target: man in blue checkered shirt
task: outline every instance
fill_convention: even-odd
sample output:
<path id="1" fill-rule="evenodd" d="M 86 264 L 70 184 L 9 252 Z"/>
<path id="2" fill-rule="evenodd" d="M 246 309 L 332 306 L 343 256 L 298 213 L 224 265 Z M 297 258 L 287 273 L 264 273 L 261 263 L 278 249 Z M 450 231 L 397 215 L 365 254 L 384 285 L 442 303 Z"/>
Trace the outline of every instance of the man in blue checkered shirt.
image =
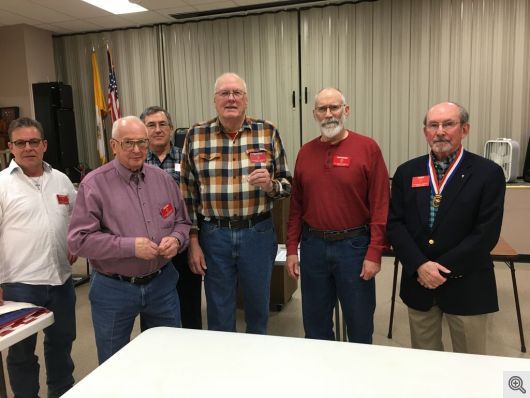
<path id="1" fill-rule="evenodd" d="M 158 106 L 150 106 L 140 115 L 140 119 L 143 121 L 147 128 L 149 141 L 149 147 L 146 159 L 146 163 L 159 167 L 170 174 L 179 185 L 180 183 L 180 174 L 181 148 L 174 146 L 171 142 L 171 134 L 173 130 L 173 123 L 170 115 L 165 109 Z M 177 254 L 172 260 L 179 274 L 179 279 L 177 285 L 177 290 L 179 295 L 182 325 L 183 328 L 202 329 L 201 306 L 202 277 L 191 272 L 188 265 L 187 258 L 187 249 L 181 253 Z"/>

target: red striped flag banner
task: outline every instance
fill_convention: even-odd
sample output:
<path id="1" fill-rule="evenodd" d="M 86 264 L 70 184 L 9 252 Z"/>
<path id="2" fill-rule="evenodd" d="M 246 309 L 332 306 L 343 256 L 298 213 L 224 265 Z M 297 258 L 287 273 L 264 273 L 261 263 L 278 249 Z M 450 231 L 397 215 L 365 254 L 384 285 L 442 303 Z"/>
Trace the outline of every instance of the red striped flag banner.
<path id="1" fill-rule="evenodd" d="M 111 114 L 112 122 L 116 120 L 121 117 L 118 95 L 118 92 L 116 74 L 112 62 L 110 50 L 111 49 L 107 48 L 107 56 L 109 72 L 109 90 L 107 102 L 108 108 Z"/>

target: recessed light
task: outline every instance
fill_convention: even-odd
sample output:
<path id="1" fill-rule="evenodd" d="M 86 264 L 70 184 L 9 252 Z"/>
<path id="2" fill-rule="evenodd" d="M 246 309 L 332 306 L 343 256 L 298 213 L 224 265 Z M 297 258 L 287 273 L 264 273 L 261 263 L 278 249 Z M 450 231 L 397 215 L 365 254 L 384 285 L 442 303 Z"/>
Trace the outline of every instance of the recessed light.
<path id="1" fill-rule="evenodd" d="M 137 4 L 133 4 L 126 0 L 81 0 L 97 7 L 105 10 L 114 14 L 121 14 L 134 13 L 138 12 L 149 11 L 147 9 Z"/>

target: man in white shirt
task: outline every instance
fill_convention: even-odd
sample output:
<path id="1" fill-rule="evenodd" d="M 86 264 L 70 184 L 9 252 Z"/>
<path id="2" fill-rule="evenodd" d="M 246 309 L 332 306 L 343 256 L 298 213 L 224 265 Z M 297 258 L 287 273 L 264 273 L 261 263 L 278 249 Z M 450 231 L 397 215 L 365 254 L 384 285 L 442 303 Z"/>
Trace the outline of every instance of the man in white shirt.
<path id="1" fill-rule="evenodd" d="M 76 335 L 75 312 L 75 294 L 71 276 L 71 265 L 76 259 L 68 253 L 66 239 L 68 224 L 76 193 L 72 184 L 66 175 L 54 169 L 42 159 L 48 145 L 41 125 L 38 121 L 28 118 L 18 118 L 9 125 L 9 149 L 14 157 L 8 168 L 0 172 L 0 305 L 4 300 L 28 302 L 47 308 L 54 313 L 55 323 L 44 330 L 44 351 L 47 375 L 48 397 L 60 397 L 74 384 L 73 373 L 74 366 L 71 356 L 71 348 Z M 7 366 L 12 389 L 15 397 L 37 397 L 39 392 L 39 362 L 35 354 L 36 334 L 10 347 L 7 359 Z"/>

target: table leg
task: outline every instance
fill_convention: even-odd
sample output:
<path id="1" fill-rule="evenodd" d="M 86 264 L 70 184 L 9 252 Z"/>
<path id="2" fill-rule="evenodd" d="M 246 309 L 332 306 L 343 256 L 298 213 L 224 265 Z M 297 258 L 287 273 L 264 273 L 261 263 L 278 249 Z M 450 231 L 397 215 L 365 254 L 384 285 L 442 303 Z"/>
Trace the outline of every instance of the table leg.
<path id="1" fill-rule="evenodd" d="M 336 341 L 341 341 L 341 324 L 340 313 L 339 302 L 338 299 L 335 305 L 335 337 Z"/>
<path id="2" fill-rule="evenodd" d="M 342 327 L 343 341 L 346 342 L 348 341 L 347 330 L 347 326 L 344 320 L 342 322 Z"/>
<path id="3" fill-rule="evenodd" d="M 387 336 L 390 340 L 392 337 L 393 319 L 394 315 L 395 305 L 395 300 L 397 285 L 397 281 L 398 269 L 399 261 L 396 256 L 394 263 L 394 268 L 393 283 L 392 287 L 391 306 L 389 325 L 388 334 Z"/>
<path id="4" fill-rule="evenodd" d="M 521 352 L 525 353 L 526 351 L 525 343 L 524 334 L 522 326 L 522 320 L 520 310 L 520 306 L 517 287 L 514 262 L 511 260 L 505 262 L 508 267 L 510 268 L 512 280 L 516 309 L 519 331 L 521 346 Z"/>
<path id="5" fill-rule="evenodd" d="M 0 351 L 0 398 L 7 398 L 7 394 L 5 377 L 4 373 L 3 362 L 2 354 Z"/>

